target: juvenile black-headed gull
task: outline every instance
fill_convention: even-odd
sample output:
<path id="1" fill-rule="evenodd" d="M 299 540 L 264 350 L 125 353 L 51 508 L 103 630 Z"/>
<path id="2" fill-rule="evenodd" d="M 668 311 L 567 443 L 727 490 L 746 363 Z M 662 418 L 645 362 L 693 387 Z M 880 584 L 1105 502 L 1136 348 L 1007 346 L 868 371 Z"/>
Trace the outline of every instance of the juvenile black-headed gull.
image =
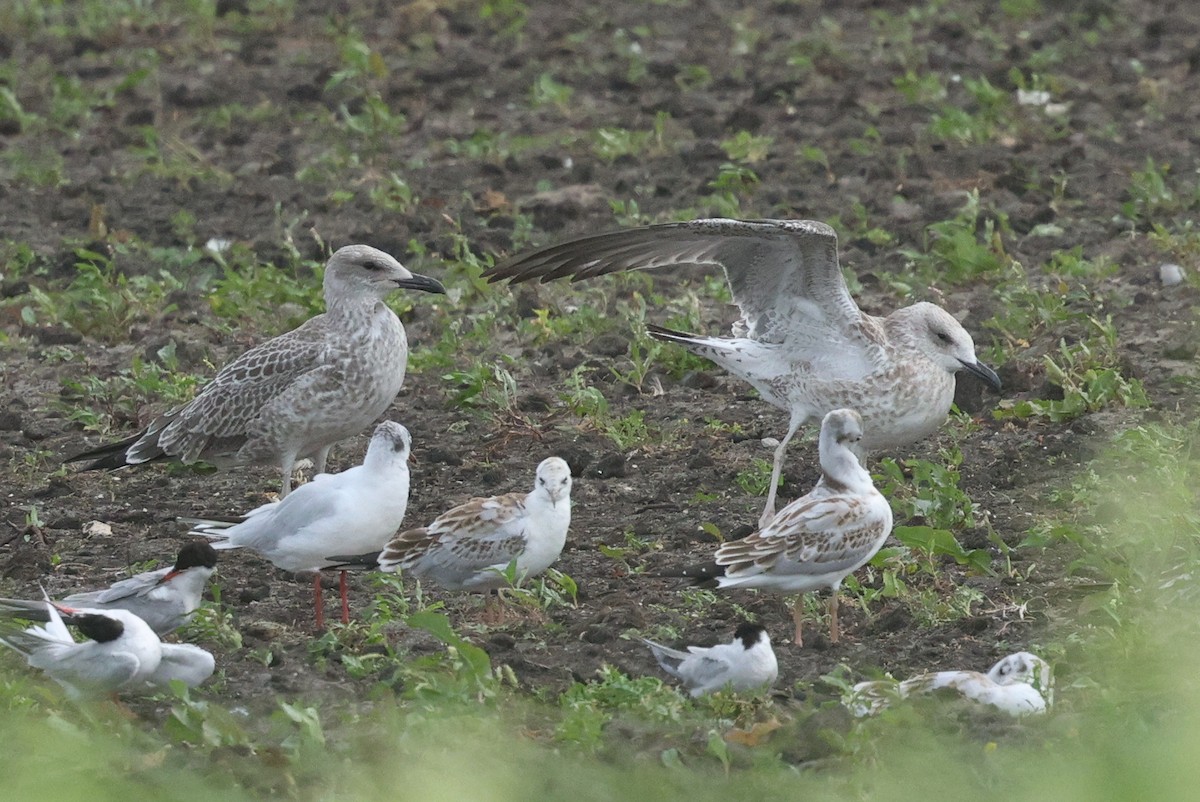
<path id="1" fill-rule="evenodd" d="M 836 644 L 840 638 L 837 614 L 841 580 L 870 560 L 883 544 L 892 528 L 892 511 L 856 455 L 863 436 L 863 420 L 854 410 L 842 409 L 826 413 L 821 426 L 819 450 L 822 475 L 816 486 L 806 495 L 785 506 L 765 527 L 740 540 L 726 542 L 717 549 L 714 563 L 688 568 L 677 574 L 694 579 L 698 585 L 723 588 L 752 588 L 794 595 L 829 587 L 830 640 Z M 792 611 L 795 624 L 794 645 L 802 645 L 802 600 L 797 599 Z"/>
<path id="2" fill-rule="evenodd" d="M 880 318 L 863 313 L 852 298 L 839 268 L 836 232 L 829 226 L 816 221 L 701 219 L 588 236 L 516 256 L 483 272 L 489 280 L 582 279 L 618 271 L 692 264 L 722 267 L 742 316 L 733 328 L 733 338 L 718 338 L 649 326 L 650 336 L 680 345 L 752 384 L 766 401 L 790 414 L 787 433 L 776 448 L 770 488 L 759 526 L 765 526 L 775 511 L 776 491 L 788 443 L 802 424 L 816 421 L 833 409 L 852 408 L 862 414 L 867 435 L 862 446 L 869 451 L 902 447 L 927 436 L 943 423 L 953 401 L 956 371 L 966 370 L 999 391 L 998 374 L 977 359 L 972 338 L 952 315 L 932 303 L 917 303 Z"/>
<path id="3" fill-rule="evenodd" d="M 250 511 L 240 523 L 202 519 L 180 518 L 193 526 L 191 532 L 211 538 L 216 549 L 250 548 L 287 572 L 315 571 L 333 564 L 326 556 L 341 551 L 380 550 L 401 526 L 407 507 L 410 479 L 408 460 L 412 442 L 407 428 L 390 420 L 376 426 L 362 464 L 337 474 L 319 474 L 309 483 L 299 486 L 286 497 Z M 319 572 L 314 579 L 314 599 L 318 629 L 325 625 Z M 343 622 L 350 621 L 345 571 L 341 572 L 340 590 Z"/>
<path id="4" fill-rule="evenodd" d="M 364 245 L 349 245 L 334 252 L 323 274 L 326 310 L 295 329 L 257 346 L 224 367 L 193 400 L 156 418 L 145 430 L 121 442 L 103 445 L 71 457 L 65 461 L 94 460 L 84 469 L 111 469 L 163 459 L 176 459 L 186 464 L 202 460 L 218 466 L 274 464 L 282 468 L 281 498 L 290 492 L 293 467 L 301 459 L 313 459 L 315 473 L 324 472 L 328 452 L 335 443 L 360 432 L 387 409 L 401 388 L 405 376 L 408 352 L 405 329 L 383 299 L 399 288 L 444 294 L 444 287 L 434 279 L 412 273 L 389 254 Z"/>
<path id="5" fill-rule="evenodd" d="M 912 695 L 938 692 L 953 693 L 979 704 L 989 705 L 1014 716 L 1044 713 L 1053 702 L 1053 680 L 1051 667 L 1046 661 L 1028 652 L 1017 652 L 1001 659 L 985 674 L 974 671 L 944 671 L 924 674 L 900 682 L 884 680 L 861 682 L 854 686 L 845 703 L 856 716 L 874 715 L 894 701 Z"/>
<path id="6" fill-rule="evenodd" d="M 508 584 L 504 572 L 514 560 L 518 579 L 535 576 L 543 572 L 557 560 L 564 546 L 570 522 L 572 480 L 569 466 L 562 458 L 550 457 L 538 464 L 533 490 L 527 494 L 517 492 L 486 498 L 474 498 L 444 513 L 427 526 L 402 532 L 385 545 L 383 550 L 358 555 L 330 558 L 337 566 L 377 567 L 380 571 L 427 579 L 451 591 L 477 591 L 503 588 Z"/>
<path id="7" fill-rule="evenodd" d="M 159 636 L 170 632 L 187 622 L 198 607 L 207 583 L 215 571 L 217 554 L 208 542 L 197 541 L 186 544 L 180 549 L 174 566 L 138 574 L 100 590 L 73 594 L 62 599 L 61 603 L 70 607 L 104 610 L 125 609 L 142 618 Z M 0 598 L 0 610 L 16 613 L 22 609 L 44 610 L 44 603 Z"/>
<path id="8" fill-rule="evenodd" d="M 201 684 L 214 672 L 215 664 L 211 653 L 190 644 L 164 644 L 143 620 L 129 611 L 118 609 L 75 609 L 43 601 L 39 610 L 35 601 L 24 609 L 4 612 L 0 617 L 0 641 L 24 656 L 30 666 L 41 670 L 62 685 L 73 698 L 140 688 L 147 685 L 162 686 L 177 678 L 190 686 Z M 68 623 L 91 639 L 77 644 L 67 628 Z M 16 624 L 14 618 L 46 622 L 26 628 Z"/>
<path id="9" fill-rule="evenodd" d="M 736 630 L 730 643 L 708 647 L 688 646 L 686 652 L 672 649 L 647 639 L 643 639 L 664 671 L 682 682 L 693 698 L 727 688 L 736 691 L 756 690 L 773 685 L 778 676 L 778 665 L 769 636 L 763 627 L 756 624 L 743 623 Z"/>

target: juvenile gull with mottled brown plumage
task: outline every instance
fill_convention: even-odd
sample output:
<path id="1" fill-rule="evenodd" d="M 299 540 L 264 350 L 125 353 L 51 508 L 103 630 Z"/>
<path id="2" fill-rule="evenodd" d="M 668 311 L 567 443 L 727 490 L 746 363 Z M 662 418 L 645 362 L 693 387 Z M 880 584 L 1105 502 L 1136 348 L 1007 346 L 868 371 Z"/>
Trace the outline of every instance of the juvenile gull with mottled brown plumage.
<path id="1" fill-rule="evenodd" d="M 121 442 L 108 444 L 71 457 L 66 461 L 93 460 L 85 469 L 111 469 L 163 459 L 176 459 L 187 464 L 202 460 L 218 466 L 276 464 L 283 470 L 281 497 L 290 492 L 292 469 L 300 459 L 313 459 L 315 473 L 322 474 L 332 445 L 361 431 L 387 409 L 401 388 L 406 372 L 408 349 L 404 327 L 383 299 L 398 288 L 444 293 L 444 287 L 434 279 L 411 273 L 391 255 L 366 245 L 350 245 L 336 251 L 327 264 L 324 277 L 325 311 L 293 330 L 254 347 L 223 368 L 193 400 L 156 418 L 145 430 Z"/>
<path id="2" fill-rule="evenodd" d="M 788 443 L 803 423 L 816 421 L 832 409 L 853 408 L 861 414 L 868 433 L 863 445 L 868 451 L 909 445 L 933 432 L 945 419 L 954 398 L 955 373 L 963 368 L 999 390 L 998 375 L 976 358 L 973 340 L 954 317 L 933 303 L 917 303 L 880 318 L 863 313 L 851 297 L 839 267 L 836 234 L 830 226 L 814 221 L 703 219 L 688 222 L 661 224 L 581 238 L 520 255 L 484 272 L 490 280 L 581 279 L 618 271 L 692 264 L 721 266 L 742 314 L 731 339 L 703 336 L 650 326 L 649 333 L 658 339 L 677 343 L 752 384 L 767 402 L 790 413 L 789 430 L 776 449 L 768 497 L 759 525 L 764 527 L 774 513 L 776 492 Z"/>
<path id="3" fill-rule="evenodd" d="M 563 459 L 551 456 L 538 465 L 533 491 L 526 493 L 512 493 L 486 498 L 474 498 L 444 513 L 427 526 L 401 532 L 379 552 L 351 556 L 329 557 L 335 568 L 366 567 L 427 579 L 450 591 L 479 591 L 506 587 L 506 568 L 514 562 L 517 578 L 532 577 L 543 572 L 557 560 L 564 546 L 570 522 L 572 481 L 569 467 Z"/>
<path id="4" fill-rule="evenodd" d="M 741 540 L 727 542 L 718 548 L 713 563 L 686 569 L 676 574 L 694 579 L 698 585 L 723 588 L 751 588 L 795 595 L 828 587 L 832 593 L 829 605 L 831 642 L 837 643 L 840 637 L 837 614 L 838 591 L 844 578 L 871 559 L 889 536 L 893 522 L 891 508 L 861 464 L 857 453 L 863 439 L 863 420 L 854 410 L 842 409 L 829 412 L 822 421 L 819 443 L 822 477 L 809 493 L 786 506 L 764 527 Z M 797 598 L 792 612 L 795 625 L 794 645 L 802 645 L 802 601 Z"/>

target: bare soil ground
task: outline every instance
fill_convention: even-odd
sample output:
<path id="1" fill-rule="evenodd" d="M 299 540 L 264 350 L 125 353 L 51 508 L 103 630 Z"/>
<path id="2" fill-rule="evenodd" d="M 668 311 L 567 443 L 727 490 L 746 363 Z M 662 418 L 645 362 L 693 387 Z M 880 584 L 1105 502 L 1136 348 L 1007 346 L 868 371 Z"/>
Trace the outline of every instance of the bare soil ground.
<path id="1" fill-rule="evenodd" d="M 1186 176 L 1195 164 L 1200 30 L 1184 3 L 1094 2 L 1017 19 L 982 1 L 914 19 L 915 40 L 902 41 L 878 14 L 904 19 L 910 3 L 534 3 L 518 37 L 471 6 L 299 3 L 294 14 L 268 20 L 233 0 L 202 31 L 168 17 L 153 27 L 115 26 L 102 37 L 0 34 L 0 53 L 34 70 L 53 70 L 111 98 L 89 112 L 77 138 L 51 134 L 44 145 L 60 154 L 63 184 L 47 187 L 0 170 L 4 239 L 33 248 L 37 270 L 4 284 L 0 459 L 5 462 L 0 594 L 61 594 L 110 582 L 145 560 L 170 560 L 181 540 L 176 515 L 235 515 L 267 500 L 278 479 L 269 469 L 209 474 L 159 467 L 110 474 L 58 472 L 58 459 L 102 439 L 130 432 L 161 409 L 149 404 L 107 433 L 85 432 L 62 397 L 63 381 L 111 377 L 174 340 L 181 370 L 204 375 L 278 330 L 279 320 L 217 325 L 203 295 L 181 289 L 166 310 L 134 319 L 112 342 L 19 314 L 34 289 L 59 287 L 73 275 L 77 246 L 116 251 L 123 275 L 156 275 L 154 248 L 184 249 L 216 236 L 246 243 L 263 261 L 284 260 L 289 236 L 305 258 L 321 259 L 321 244 L 370 243 L 455 286 L 456 236 L 480 254 L 503 256 L 519 245 L 619 227 L 609 202 L 635 199 L 643 216 L 714 212 L 703 199 L 727 155 L 718 144 L 741 130 L 774 139 L 740 208 L 744 216 L 843 220 L 842 259 L 861 282 L 861 306 L 880 314 L 906 302 L 892 278 L 906 275 L 901 248 L 923 249 L 928 225 L 952 217 L 974 190 L 993 217 L 1006 216 L 1005 249 L 1040 281 L 1051 255 L 1075 247 L 1117 266 L 1112 275 L 1083 282 L 1114 319 L 1123 370 L 1146 384 L 1151 411 L 1105 410 L 1064 423 L 995 421 L 999 398 L 960 378 L 961 405 L 972 417 L 893 457 L 938 460 L 940 448 L 962 448 L 961 488 L 986 512 L 1001 542 L 1016 547 L 1054 488 L 1136 417 L 1194 413 L 1195 349 L 1195 284 L 1163 289 L 1156 273 L 1164 258 L 1120 212 L 1133 173 L 1150 157 Z M 540 458 L 562 454 L 577 472 L 572 535 L 558 567 L 579 584 L 578 605 L 522 611 L 496 627 L 481 623 L 481 599 L 424 589 L 426 601 L 442 601 L 456 626 L 531 689 L 558 690 L 610 663 L 634 675 L 658 670 L 635 636 L 675 631 L 695 644 L 725 640 L 746 610 L 784 642 L 789 614 L 779 597 L 734 592 L 707 604 L 687 601 L 674 582 L 637 575 L 702 557 L 715 546 L 705 522 L 732 538 L 748 533 L 762 505 L 733 479 L 770 453 L 760 437 L 782 436 L 786 418 L 713 366 L 681 378 L 657 375 L 663 394 L 639 393 L 611 377 L 608 367 L 627 368 L 633 331 L 622 325 L 583 341 L 531 337 L 516 326 L 542 306 L 568 316 L 577 290 L 567 286 L 522 289 L 486 341 L 464 338 L 456 357 L 462 371 L 509 355 L 518 393 L 512 409 L 493 415 L 456 405 L 447 369 L 416 366 L 388 415 L 412 429 L 415 458 L 408 522 L 417 526 L 467 497 L 527 488 Z M 880 668 L 900 675 L 932 667 L 985 667 L 1002 654 L 1047 640 L 1066 560 L 1031 549 L 1016 549 L 1010 571 L 975 576 L 948 559 L 912 584 L 948 595 L 965 583 L 983 595 L 966 616 L 930 624 L 899 598 L 843 607 L 844 640 L 832 646 L 815 626 L 803 650 L 780 645 L 781 688 L 816 679 L 845 663 L 856 678 Z M 338 660 L 313 660 L 309 588 L 249 554 L 226 553 L 217 573 L 222 602 L 245 639 L 243 649 L 215 643 L 225 702 L 250 706 L 276 694 L 334 701 L 360 694 L 378 678 L 352 679 Z M 982 141 L 948 145 L 926 134 L 931 106 L 903 98 L 894 82 L 909 70 L 979 78 L 1012 94 L 1010 69 L 1042 54 L 1067 116 L 1050 126 L 1037 108 L 1018 109 L 1023 124 Z M 990 282 L 982 280 L 955 286 L 914 286 L 911 297 L 937 300 L 961 318 L 987 358 L 1000 357 L 1005 399 L 1045 398 L 1050 391 L 1041 357 L 1084 333 L 1052 329 L 995 351 L 982 324 L 1001 309 Z M 563 405 L 566 378 L 581 365 L 619 418 L 639 409 L 662 436 L 625 451 Z M 416 354 L 508 289 L 497 287 L 446 299 L 421 299 L 403 316 Z M 602 159 L 591 146 L 597 127 L 649 131 L 665 111 L 665 144 Z M 337 137 L 339 115 L 360 114 L 374 95 L 405 122 L 377 137 Z M 347 62 L 338 44 L 353 30 L 384 61 L 359 83 L 330 81 Z M 362 190 L 392 171 L 403 177 L 420 201 L 403 215 L 380 207 Z M 804 493 L 816 479 L 815 445 L 797 441 L 790 450 L 783 499 Z M 148 125 L 170 163 L 190 165 L 195 174 L 152 168 L 141 150 Z M 653 291 L 667 298 L 703 285 L 701 275 L 655 275 Z M 442 648 L 431 637 L 394 627 L 391 646 L 415 654 Z M 852 225 L 855 202 L 897 241 L 881 247 Z M 543 74 L 574 91 L 564 102 L 530 102 Z M 728 325 L 731 310 L 707 299 L 700 318 L 711 333 Z M 359 461 L 367 433 L 335 450 L 333 469 Z M 1002 553 L 983 527 L 959 535 L 965 546 Z M 585 297 L 634 300 L 630 285 L 611 281 Z M 374 590 L 368 578 L 355 577 L 351 602 L 362 616 Z M 152 62 L 156 79 L 118 88 L 134 64 Z M 218 267 L 201 259 L 177 277 L 190 288 Z M 8 126 L 0 142 L 32 148 L 19 126 Z M 802 145 L 822 149 L 828 165 L 799 157 Z M 977 111 L 953 82 L 948 102 Z M 112 534 L 84 534 L 91 520 L 111 524 Z M 624 560 L 604 555 L 599 546 L 631 549 Z M 179 211 L 192 215 L 191 237 L 180 229 Z M 50 101 L 20 97 L 31 112 Z M 329 155 L 348 145 L 358 161 Z M 650 300 L 645 318 L 665 323 Z"/>

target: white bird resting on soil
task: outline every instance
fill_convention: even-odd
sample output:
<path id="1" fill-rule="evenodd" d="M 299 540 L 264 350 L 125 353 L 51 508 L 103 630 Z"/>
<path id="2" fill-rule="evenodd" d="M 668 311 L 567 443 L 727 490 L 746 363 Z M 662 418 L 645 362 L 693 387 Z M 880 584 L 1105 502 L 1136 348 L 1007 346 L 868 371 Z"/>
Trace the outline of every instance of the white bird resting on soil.
<path id="1" fill-rule="evenodd" d="M 219 466 L 275 464 L 282 469 L 281 497 L 290 492 L 293 468 L 299 460 L 312 459 L 315 473 L 323 473 L 331 446 L 360 432 L 386 410 L 402 387 L 409 351 L 403 325 L 383 299 L 399 288 L 444 294 L 444 287 L 434 279 L 412 273 L 389 254 L 364 245 L 350 245 L 335 251 L 323 274 L 326 311 L 293 330 L 254 347 L 224 367 L 193 400 L 156 418 L 145 430 L 121 442 L 103 445 L 68 458 L 67 462 L 93 459 L 84 469 L 111 469 L 165 459 L 191 463 L 201 460 Z"/>
<path id="2" fill-rule="evenodd" d="M 450 591 L 483 591 L 507 587 L 509 566 L 515 566 L 515 577 L 518 581 L 543 573 L 560 557 L 570 524 L 572 479 L 569 465 L 560 457 L 549 457 L 538 464 L 533 490 L 527 493 L 516 492 L 485 498 L 474 498 L 440 515 L 430 525 L 401 532 L 379 552 L 329 557 L 336 568 L 367 568 L 429 580 Z"/>
<path id="3" fill-rule="evenodd" d="M 1002 658 L 986 674 L 965 670 L 928 673 L 899 682 L 883 680 L 861 682 L 855 685 L 844 702 L 855 716 L 874 715 L 895 702 L 916 694 L 951 694 L 982 705 L 987 705 L 1014 716 L 1044 713 L 1053 702 L 1053 681 L 1051 668 L 1047 662 L 1028 652 L 1018 652 Z"/>
<path id="4" fill-rule="evenodd" d="M 45 601 L 40 603 L 22 600 L 23 608 L 0 610 L 0 641 L 24 656 L 31 667 L 39 669 L 63 686 L 72 698 L 121 692 L 146 690 L 180 680 L 191 688 L 202 683 L 215 671 L 215 661 L 210 653 L 194 645 L 163 643 L 142 619 L 127 610 L 72 608 Z M 77 643 L 67 627 L 69 623 L 91 639 Z M 26 627 L 17 623 L 18 619 L 45 623 Z"/>
<path id="5" fill-rule="evenodd" d="M 802 424 L 818 421 L 832 409 L 853 408 L 862 415 L 867 435 L 862 444 L 866 452 L 905 446 L 926 437 L 943 423 L 953 402 L 956 371 L 966 370 L 998 391 L 1001 384 L 995 371 L 977 359 L 972 338 L 952 315 L 932 303 L 920 302 L 878 317 L 863 313 L 850 295 L 839 266 L 836 234 L 830 226 L 814 221 L 788 220 L 745 221 L 720 218 L 661 224 L 583 237 L 521 254 L 484 271 L 490 281 L 570 278 L 574 281 L 618 271 L 696 264 L 723 268 L 741 316 L 728 339 L 649 326 L 647 332 L 656 339 L 677 343 L 752 384 L 767 402 L 789 413 L 788 431 L 776 448 L 767 501 L 759 525 L 764 527 L 774 513 L 777 488 L 788 444 Z"/>
<path id="6" fill-rule="evenodd" d="M 122 609 L 132 612 L 144 621 L 159 635 L 169 633 L 188 621 L 199 607 L 204 590 L 215 570 L 217 554 L 210 544 L 198 541 L 183 545 L 173 566 L 142 573 L 117 582 L 105 589 L 73 594 L 62 599 L 61 603 L 71 607 L 101 610 Z M 0 599 L 0 613 L 32 610 L 44 614 L 44 602 L 9 599 Z"/>
<path id="7" fill-rule="evenodd" d="M 742 539 L 724 543 L 716 550 L 715 561 L 659 576 L 684 576 L 703 587 L 730 588 L 753 588 L 771 592 L 799 594 L 828 587 L 831 591 L 829 606 L 831 643 L 839 642 L 838 592 L 843 579 L 871 559 L 886 540 L 892 528 L 892 510 L 856 456 L 865 430 L 860 415 L 851 409 L 829 411 L 822 421 L 819 446 L 822 475 L 816 486 L 806 495 L 787 505 L 764 527 Z M 794 645 L 801 647 L 803 603 L 798 597 L 793 605 Z"/>
<path id="8" fill-rule="evenodd" d="M 769 636 L 763 627 L 756 624 L 743 623 L 736 630 L 730 643 L 708 647 L 688 646 L 686 651 L 679 651 L 646 639 L 642 639 L 665 672 L 681 681 L 693 698 L 725 689 L 736 691 L 749 691 L 763 689 L 773 685 L 778 676 L 778 665 Z"/>
<path id="9" fill-rule="evenodd" d="M 333 565 L 326 555 L 339 551 L 380 550 L 402 525 L 409 498 L 410 478 L 408 462 L 412 442 L 408 430 L 399 423 L 385 421 L 376 427 L 362 464 L 336 474 L 319 474 L 286 497 L 254 509 L 239 522 L 191 518 L 178 519 L 192 526 L 191 533 L 211 538 L 216 549 L 250 548 L 287 572 L 316 571 Z M 314 575 L 314 602 L 317 628 L 325 626 L 320 573 Z M 345 570 L 339 579 L 343 623 L 350 621 Z"/>

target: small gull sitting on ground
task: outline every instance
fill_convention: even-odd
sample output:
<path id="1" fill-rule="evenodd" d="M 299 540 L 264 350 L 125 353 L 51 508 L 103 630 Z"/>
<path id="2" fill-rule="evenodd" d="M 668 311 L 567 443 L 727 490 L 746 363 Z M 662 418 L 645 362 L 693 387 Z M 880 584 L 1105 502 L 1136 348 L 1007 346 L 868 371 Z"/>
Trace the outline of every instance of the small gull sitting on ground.
<path id="1" fill-rule="evenodd" d="M 199 606 L 203 592 L 215 569 L 218 555 L 209 543 L 197 541 L 184 545 L 180 550 L 174 566 L 138 574 L 102 590 L 73 594 L 62 599 L 61 603 L 72 607 L 98 610 L 119 609 L 128 610 L 141 618 L 160 636 L 174 630 L 188 621 Z M 0 599 L 0 613 L 35 610 L 44 613 L 44 602 Z"/>
<path id="2" fill-rule="evenodd" d="M 127 610 L 72 608 L 45 602 L 22 602 L 23 607 L 0 612 L 0 641 L 24 656 L 31 667 L 40 669 L 63 686 L 72 698 L 139 689 L 148 686 L 166 686 L 171 680 L 180 680 L 193 687 L 205 681 L 215 670 L 215 662 L 211 653 L 193 645 L 163 643 L 143 620 Z M 77 644 L 66 625 L 74 626 L 91 639 Z M 13 619 L 36 620 L 45 623 L 24 628 Z"/>
<path id="3" fill-rule="evenodd" d="M 400 527 L 408 505 L 410 479 L 408 461 L 412 441 L 406 427 L 387 420 L 376 427 L 362 464 L 337 474 L 317 474 L 312 481 L 299 487 L 287 497 L 252 510 L 240 522 L 187 518 L 179 519 L 193 526 L 191 532 L 214 540 L 215 549 L 250 548 L 280 568 L 292 572 L 315 571 L 332 565 L 325 555 L 344 549 L 353 551 L 382 548 Z M 317 628 L 325 627 L 320 573 L 314 575 L 314 602 Z M 345 570 L 339 579 L 343 623 L 350 621 Z"/>
<path id="4" fill-rule="evenodd" d="M 742 539 L 723 543 L 715 553 L 715 562 L 659 576 L 686 576 L 703 587 L 748 588 L 794 594 L 829 588 L 830 640 L 836 644 L 840 636 L 838 621 L 838 592 L 843 579 L 871 559 L 886 540 L 893 526 L 890 504 L 874 486 L 870 475 L 861 465 L 857 452 L 863 436 L 863 421 L 856 411 L 844 409 L 831 411 L 823 418 L 819 440 L 819 451 L 822 476 L 812 491 L 783 508 L 768 525 Z M 802 599 L 796 599 L 792 612 L 795 625 L 794 645 L 802 646 Z"/>
<path id="5" fill-rule="evenodd" d="M 570 523 L 572 478 L 568 464 L 560 457 L 550 457 L 538 464 L 534 488 L 530 493 L 515 492 L 487 498 L 474 498 L 440 515 L 430 525 L 401 532 L 379 552 L 329 557 L 336 567 L 376 568 L 380 571 L 431 580 L 441 587 L 454 591 L 483 591 L 507 587 L 506 569 L 514 562 L 517 581 L 544 573 L 561 555 Z"/>
<path id="6" fill-rule="evenodd" d="M 187 464 L 202 460 L 218 466 L 276 464 L 282 469 L 281 497 L 289 494 L 294 464 L 303 459 L 313 459 L 315 473 L 323 473 L 331 446 L 360 432 L 387 409 L 401 388 L 406 372 L 408 349 L 404 327 L 383 299 L 399 288 L 444 294 L 444 287 L 434 279 L 411 273 L 389 254 L 362 244 L 340 248 L 329 260 L 324 275 L 325 313 L 315 316 L 297 328 L 253 348 L 223 368 L 193 400 L 156 418 L 144 431 L 121 442 L 104 445 L 68 458 L 67 462 L 93 459 L 84 469 L 111 469 L 163 459 L 177 459 Z"/>
<path id="7" fill-rule="evenodd" d="M 845 702 L 855 716 L 875 715 L 894 701 L 915 694 L 952 693 L 979 704 L 989 705 L 1014 716 L 1044 713 L 1053 702 L 1052 671 L 1047 662 L 1028 652 L 1018 652 L 1002 658 L 985 674 L 965 670 L 928 673 L 899 682 L 884 680 L 861 682 L 855 685 Z"/>
<path id="8" fill-rule="evenodd" d="M 956 371 L 967 370 L 999 391 L 997 373 L 977 359 L 972 338 L 952 315 L 932 303 L 917 303 L 880 318 L 863 313 L 851 297 L 839 266 L 836 234 L 830 226 L 813 221 L 702 219 L 686 222 L 662 224 L 585 237 L 521 254 L 484 272 L 488 280 L 583 279 L 618 271 L 692 264 L 721 266 L 742 316 L 728 339 L 649 327 L 650 336 L 680 345 L 752 384 L 766 401 L 790 414 L 787 432 L 776 448 L 768 498 L 759 525 L 764 527 L 772 516 L 787 445 L 802 424 L 817 421 L 833 408 L 853 408 L 861 414 L 868 434 L 862 446 L 868 451 L 906 446 L 932 433 L 946 418 L 954 397 Z"/>
<path id="9" fill-rule="evenodd" d="M 757 690 L 773 685 L 778 676 L 778 666 L 769 636 L 763 627 L 756 624 L 743 623 L 736 630 L 732 642 L 708 647 L 688 646 L 686 652 L 673 649 L 643 638 L 664 671 L 682 681 L 693 698 L 724 689 L 739 691 Z"/>

